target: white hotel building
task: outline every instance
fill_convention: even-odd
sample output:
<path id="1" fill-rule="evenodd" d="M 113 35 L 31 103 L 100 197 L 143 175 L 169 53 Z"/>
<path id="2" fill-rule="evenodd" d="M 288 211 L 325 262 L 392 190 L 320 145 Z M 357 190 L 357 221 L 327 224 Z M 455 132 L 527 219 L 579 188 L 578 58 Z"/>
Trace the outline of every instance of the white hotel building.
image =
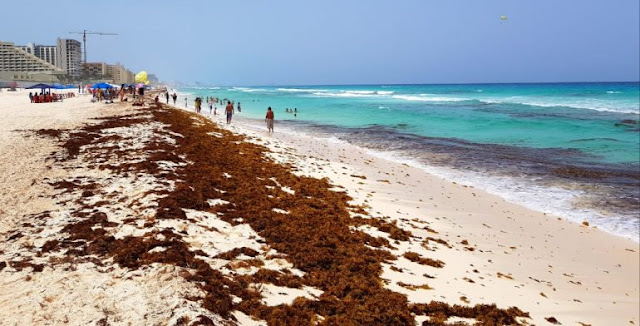
<path id="1" fill-rule="evenodd" d="M 32 43 L 29 43 L 25 46 L 15 46 L 55 66 L 59 66 L 57 58 L 57 47 L 54 45 L 36 45 Z"/>

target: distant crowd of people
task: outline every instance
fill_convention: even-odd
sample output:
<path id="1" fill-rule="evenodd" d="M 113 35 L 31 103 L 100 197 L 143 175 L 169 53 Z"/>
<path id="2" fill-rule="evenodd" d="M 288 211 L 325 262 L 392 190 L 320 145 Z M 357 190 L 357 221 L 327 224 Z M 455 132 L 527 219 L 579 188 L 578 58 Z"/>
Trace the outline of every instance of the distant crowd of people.
<path id="1" fill-rule="evenodd" d="M 235 103 L 234 101 L 227 98 L 222 99 L 212 96 L 206 96 L 204 99 L 199 96 L 194 99 L 193 98 L 194 112 L 202 115 L 203 104 L 208 105 L 209 109 L 208 115 L 213 116 L 218 116 L 218 103 L 224 108 L 224 114 L 226 117 L 226 123 L 231 124 L 234 114 L 242 112 L 242 107 L 240 102 Z M 268 106 L 265 118 L 265 122 L 267 126 L 268 133 L 274 133 L 274 127 L 275 115 L 273 107 Z M 171 99 L 175 107 L 178 97 L 176 93 L 171 94 L 167 89 L 162 95 L 168 105 Z M 295 119 L 297 119 L 298 113 L 298 108 L 286 108 L 284 113 L 292 114 Z M 186 95 L 184 98 L 184 107 L 189 109 L 189 99 Z M 160 98 L 156 97 L 156 102 L 158 102 Z"/>

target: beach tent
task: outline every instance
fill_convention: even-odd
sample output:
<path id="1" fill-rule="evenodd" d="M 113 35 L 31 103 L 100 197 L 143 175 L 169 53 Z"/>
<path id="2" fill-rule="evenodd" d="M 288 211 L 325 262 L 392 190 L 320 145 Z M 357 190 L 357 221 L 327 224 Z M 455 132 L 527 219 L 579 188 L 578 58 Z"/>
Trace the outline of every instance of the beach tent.
<path id="1" fill-rule="evenodd" d="M 114 88 L 110 84 L 102 82 L 103 83 L 99 83 L 93 84 L 91 88 L 108 89 Z"/>

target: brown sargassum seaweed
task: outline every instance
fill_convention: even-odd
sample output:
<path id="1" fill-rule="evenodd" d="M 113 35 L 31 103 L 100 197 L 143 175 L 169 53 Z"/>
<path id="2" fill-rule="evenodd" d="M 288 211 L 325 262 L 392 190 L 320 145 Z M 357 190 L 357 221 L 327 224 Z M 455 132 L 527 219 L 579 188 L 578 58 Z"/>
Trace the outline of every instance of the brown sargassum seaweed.
<path id="1" fill-rule="evenodd" d="M 114 165 L 95 163 L 94 168 L 107 169 L 116 174 L 145 173 L 160 176 L 157 161 L 193 162 L 179 167 L 172 173 L 162 172 L 161 177 L 176 181 L 173 191 L 159 191 L 157 215 L 144 226 L 153 226 L 155 221 L 163 219 L 187 219 L 184 208 L 216 213 L 226 222 L 233 224 L 246 223 L 266 241 L 265 245 L 276 250 L 296 268 L 305 272 L 303 278 L 286 271 L 260 269 L 253 275 L 224 275 L 200 258 L 207 255 L 204 251 L 191 249 L 177 230 L 166 229 L 150 232 L 141 237 L 113 238 L 103 227 L 113 227 L 107 215 L 95 208 L 108 201 L 80 208 L 72 216 L 80 221 L 67 225 L 63 231 L 64 239 L 47 242 L 40 250 L 40 254 L 63 250 L 79 259 L 91 257 L 91 261 L 101 265 L 109 258 L 122 267 L 134 269 L 154 263 L 172 264 L 191 271 L 182 275 L 188 281 L 193 282 L 207 295 L 190 300 L 199 300 L 205 308 L 226 319 L 233 320 L 232 311 L 237 310 L 266 321 L 271 325 L 414 325 L 414 314 L 431 316 L 423 325 L 442 325 L 451 316 L 475 318 L 481 325 L 519 324 L 515 318 L 529 316 L 517 308 L 501 309 L 493 305 L 478 305 L 474 307 L 452 306 L 444 303 L 410 304 L 405 296 L 385 288 L 381 279 L 382 263 L 398 259 L 384 248 L 391 248 L 388 239 L 374 237 L 352 228 L 365 224 L 387 233 L 396 241 L 408 241 L 412 233 L 379 218 L 371 217 L 362 209 L 349 204 L 350 198 L 343 192 L 332 191 L 328 180 L 294 175 L 289 166 L 275 163 L 265 156 L 267 148 L 244 141 L 243 137 L 218 128 L 215 124 L 195 114 L 156 105 L 137 114 L 104 118 L 98 123 L 70 132 L 39 131 L 39 135 L 59 138 L 66 155 L 54 154 L 58 161 L 72 161 L 83 149 L 83 145 L 117 141 L 117 135 L 101 136 L 99 129 L 132 126 L 155 121 L 163 123 L 172 132 L 184 136 L 175 138 L 177 146 L 159 140 L 146 144 L 144 150 L 151 155 L 146 161 Z M 311 286 L 325 291 L 315 300 L 298 298 L 290 305 L 266 306 L 251 283 L 270 283 L 281 286 L 294 287 Z M 99 195 L 100 190 L 89 182 L 60 181 L 53 184 L 55 188 L 82 192 L 82 196 Z M 210 258 L 233 260 L 239 255 L 255 257 L 259 252 L 248 248 L 239 248 Z M 443 262 L 421 257 L 415 253 L 406 253 L 405 258 L 419 263 L 441 268 Z M 201 315 L 198 320 L 179 319 L 181 324 L 213 324 L 209 318 Z M 210 207 L 206 200 L 219 197 L 231 204 Z M 117 147 L 102 155 L 119 156 Z M 281 190 L 278 184 L 293 189 L 294 194 Z M 289 214 L 274 213 L 273 208 L 284 210 Z M 211 132 L 222 134 L 221 138 L 210 136 Z M 367 217 L 352 217 L 350 211 Z M 165 247 L 164 251 L 150 251 L 157 247 Z M 231 295 L 243 300 L 235 304 Z"/>

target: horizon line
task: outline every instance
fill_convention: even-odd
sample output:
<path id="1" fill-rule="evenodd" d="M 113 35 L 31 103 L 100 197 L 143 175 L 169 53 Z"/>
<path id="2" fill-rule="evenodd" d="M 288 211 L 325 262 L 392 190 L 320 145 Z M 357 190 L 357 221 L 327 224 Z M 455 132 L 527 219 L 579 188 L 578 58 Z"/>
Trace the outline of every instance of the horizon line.
<path id="1" fill-rule="evenodd" d="M 203 86 L 240 87 L 283 87 L 287 86 L 292 87 L 306 87 L 329 86 L 401 86 L 424 85 L 493 85 L 516 84 L 588 84 L 611 83 L 635 83 L 640 84 L 640 80 L 634 81 L 539 81 L 517 82 L 472 82 L 432 83 L 381 83 L 377 84 L 373 83 L 349 83 L 327 84 L 256 84 L 252 85 L 244 84 L 206 84 L 202 83 L 202 85 L 182 85 L 185 86 L 194 86 L 199 87 Z M 164 82 L 168 84 L 177 84 L 174 82 Z M 181 82 L 177 82 L 179 84 L 188 84 Z M 201 83 L 199 82 L 191 82 L 194 83 Z"/>

